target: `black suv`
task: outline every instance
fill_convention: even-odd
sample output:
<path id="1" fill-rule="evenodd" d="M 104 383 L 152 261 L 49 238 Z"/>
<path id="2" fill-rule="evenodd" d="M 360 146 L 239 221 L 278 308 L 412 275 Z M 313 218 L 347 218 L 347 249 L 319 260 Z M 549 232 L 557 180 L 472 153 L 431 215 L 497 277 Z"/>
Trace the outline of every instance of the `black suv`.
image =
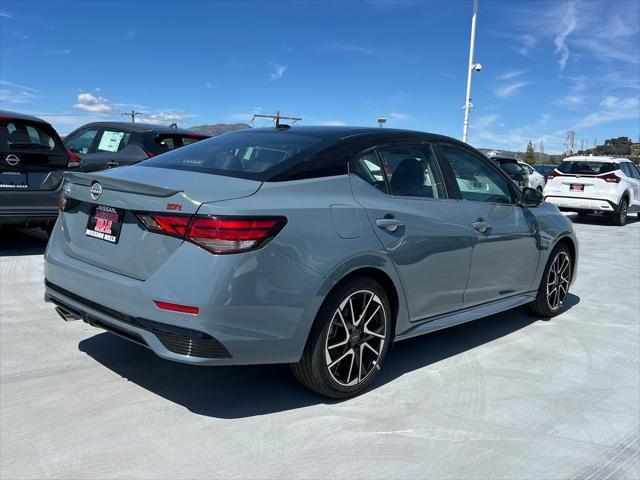
<path id="1" fill-rule="evenodd" d="M 528 184 L 528 172 L 520 165 L 516 159 L 512 158 L 494 156 L 496 157 L 488 157 L 492 160 L 498 164 L 506 174 L 513 179 L 520 188 L 525 188 Z"/>
<path id="2" fill-rule="evenodd" d="M 65 137 L 64 142 L 68 149 L 82 157 L 82 171 L 89 172 L 133 164 L 153 156 L 208 138 L 208 135 L 188 130 L 153 124 L 118 122 L 93 122 L 78 128 Z"/>
<path id="3" fill-rule="evenodd" d="M 18 113 L 0 110 L 0 226 L 31 227 L 39 226 L 48 230 L 52 228 L 58 215 L 58 199 L 62 186 L 63 174 L 66 169 L 79 167 L 81 157 L 68 151 L 53 127 L 42 119 Z"/>

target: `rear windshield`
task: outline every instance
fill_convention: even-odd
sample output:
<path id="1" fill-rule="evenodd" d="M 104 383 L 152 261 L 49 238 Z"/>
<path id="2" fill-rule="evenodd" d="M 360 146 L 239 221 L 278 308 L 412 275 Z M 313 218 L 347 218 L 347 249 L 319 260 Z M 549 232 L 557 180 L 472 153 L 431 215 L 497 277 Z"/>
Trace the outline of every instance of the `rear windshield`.
<path id="1" fill-rule="evenodd" d="M 268 177 L 268 173 L 294 163 L 309 153 L 323 140 L 315 137 L 288 134 L 284 132 L 252 132 L 244 131 L 224 134 L 204 141 L 145 160 L 139 165 L 167 168 L 233 176 L 250 179 L 263 180 Z"/>
<path id="2" fill-rule="evenodd" d="M 4 151 L 19 150 L 23 151 L 27 150 L 31 151 L 60 152 L 64 151 L 62 145 L 50 126 L 43 125 L 16 120 L 2 120 L 0 123 L 0 149 Z"/>
<path id="3" fill-rule="evenodd" d="M 521 166 L 516 163 L 500 163 L 501 168 L 506 172 L 509 173 L 513 173 L 522 174 L 526 173 L 524 169 L 525 168 Z"/>
<path id="4" fill-rule="evenodd" d="M 619 165 L 613 162 L 577 161 L 563 161 L 557 169 L 562 173 L 571 174 L 592 175 L 596 175 L 611 172 L 619 169 Z"/>

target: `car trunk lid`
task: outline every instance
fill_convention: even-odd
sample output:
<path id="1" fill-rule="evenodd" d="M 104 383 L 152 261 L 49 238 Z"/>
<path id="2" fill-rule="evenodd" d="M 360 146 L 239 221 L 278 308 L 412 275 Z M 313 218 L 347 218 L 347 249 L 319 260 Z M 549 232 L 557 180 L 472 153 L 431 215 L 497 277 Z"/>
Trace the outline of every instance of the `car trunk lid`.
<path id="1" fill-rule="evenodd" d="M 182 238 L 153 233 L 142 227 L 136 214 L 150 212 L 166 212 L 187 218 L 195 214 L 202 203 L 218 202 L 252 195 L 261 187 L 261 182 L 209 174 L 135 166 L 91 174 L 68 174 L 64 191 L 69 200 L 61 217 L 65 252 L 72 257 L 98 267 L 137 279 L 144 280 L 154 273 L 175 251 L 183 242 Z"/>

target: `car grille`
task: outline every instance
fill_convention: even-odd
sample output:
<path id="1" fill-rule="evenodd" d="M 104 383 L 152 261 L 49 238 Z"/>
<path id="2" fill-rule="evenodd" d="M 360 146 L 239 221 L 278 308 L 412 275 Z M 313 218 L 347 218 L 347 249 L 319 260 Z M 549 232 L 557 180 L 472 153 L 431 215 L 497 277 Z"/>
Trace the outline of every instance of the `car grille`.
<path id="1" fill-rule="evenodd" d="M 166 349 L 174 353 L 193 357 L 208 358 L 232 358 L 230 352 L 216 339 L 207 333 L 191 329 L 169 325 L 146 319 L 132 317 L 81 297 L 46 280 L 45 285 L 49 289 L 75 301 L 84 306 L 118 320 L 154 334 Z M 55 304 L 78 315 L 86 322 L 121 336 L 137 343 L 144 344 L 141 338 L 134 338 L 135 335 L 95 318 L 86 312 L 79 312 L 77 308 L 71 308 L 63 301 L 48 293 L 49 299 Z"/>

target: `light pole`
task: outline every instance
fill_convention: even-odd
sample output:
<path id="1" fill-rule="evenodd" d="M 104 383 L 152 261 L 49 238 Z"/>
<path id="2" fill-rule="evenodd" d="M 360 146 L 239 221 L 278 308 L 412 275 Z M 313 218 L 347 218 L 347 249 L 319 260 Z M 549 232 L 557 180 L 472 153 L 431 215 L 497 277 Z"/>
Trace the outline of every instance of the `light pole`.
<path id="1" fill-rule="evenodd" d="M 478 0 L 474 0 L 472 21 L 471 28 L 470 48 L 468 69 L 467 76 L 467 80 L 466 99 L 464 108 L 465 112 L 464 114 L 463 135 L 462 141 L 466 143 L 468 135 L 469 114 L 472 107 L 471 98 L 471 89 L 472 71 L 481 71 L 483 65 L 474 62 L 474 52 L 475 38 L 476 22 L 478 6 Z"/>

